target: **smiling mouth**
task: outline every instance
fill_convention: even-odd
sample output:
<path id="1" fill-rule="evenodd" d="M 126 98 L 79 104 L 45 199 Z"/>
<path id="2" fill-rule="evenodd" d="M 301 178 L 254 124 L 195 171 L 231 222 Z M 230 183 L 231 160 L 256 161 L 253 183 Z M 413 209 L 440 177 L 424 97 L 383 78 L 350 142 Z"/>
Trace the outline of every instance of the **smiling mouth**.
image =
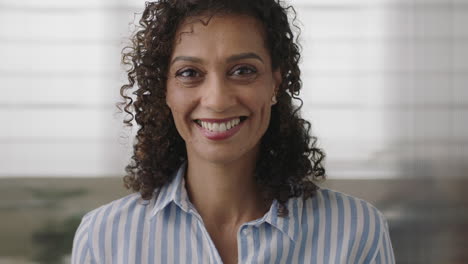
<path id="1" fill-rule="evenodd" d="M 239 116 L 241 117 L 226 119 L 218 119 L 220 120 L 212 119 L 201 119 L 203 120 L 197 119 L 193 120 L 197 125 L 209 131 L 214 132 L 224 132 L 236 127 L 237 126 L 243 122 L 249 117 L 246 116 Z"/>

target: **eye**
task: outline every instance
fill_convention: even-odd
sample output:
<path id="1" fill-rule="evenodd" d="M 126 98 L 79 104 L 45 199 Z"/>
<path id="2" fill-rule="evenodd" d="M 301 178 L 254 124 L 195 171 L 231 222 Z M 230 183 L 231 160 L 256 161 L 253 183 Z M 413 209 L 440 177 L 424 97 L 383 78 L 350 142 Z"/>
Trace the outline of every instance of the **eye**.
<path id="1" fill-rule="evenodd" d="M 236 68 L 232 71 L 231 75 L 240 76 L 247 75 L 251 75 L 256 73 L 257 71 L 254 67 L 248 66 L 241 66 Z"/>
<path id="2" fill-rule="evenodd" d="M 190 69 L 183 69 L 176 72 L 176 77 L 189 78 L 193 78 L 200 77 L 200 75 L 196 70 L 192 69 L 188 68 Z"/>

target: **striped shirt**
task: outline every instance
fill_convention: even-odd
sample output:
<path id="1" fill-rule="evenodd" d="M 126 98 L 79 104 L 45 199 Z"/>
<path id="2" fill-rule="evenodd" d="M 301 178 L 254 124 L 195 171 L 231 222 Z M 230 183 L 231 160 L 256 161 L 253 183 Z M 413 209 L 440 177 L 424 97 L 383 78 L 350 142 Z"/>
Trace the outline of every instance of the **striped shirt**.
<path id="1" fill-rule="evenodd" d="M 238 263 L 350 263 L 395 263 L 386 220 L 377 209 L 365 201 L 329 189 L 320 189 L 315 196 L 304 201 L 300 198 L 292 198 L 285 204 L 289 211 L 289 217 L 277 217 L 277 200 L 272 203 L 271 208 L 262 218 L 245 223 L 240 228 L 237 234 L 238 252 Z M 101 263 L 124 263 L 128 264 L 151 263 L 222 263 L 220 256 L 204 225 L 203 220 L 189 200 L 185 187 L 184 179 L 186 163 L 179 168 L 171 183 L 158 190 L 151 200 L 143 200 L 138 193 L 131 194 L 87 213 L 83 218 L 74 238 L 72 254 L 72 264 Z"/>

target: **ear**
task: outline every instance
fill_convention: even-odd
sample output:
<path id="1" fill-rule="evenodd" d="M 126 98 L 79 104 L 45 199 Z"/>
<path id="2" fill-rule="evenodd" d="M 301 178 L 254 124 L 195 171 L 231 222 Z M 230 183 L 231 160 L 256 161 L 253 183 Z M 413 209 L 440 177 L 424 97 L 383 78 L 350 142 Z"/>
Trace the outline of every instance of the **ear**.
<path id="1" fill-rule="evenodd" d="M 271 105 L 275 105 L 277 102 L 277 96 L 281 82 L 281 72 L 279 68 L 273 72 L 273 92 L 272 96 Z"/>
<path id="2" fill-rule="evenodd" d="M 280 85 L 281 85 L 282 80 L 281 71 L 279 67 L 273 72 L 274 86 L 274 94 L 276 95 L 278 93 Z"/>
<path id="3" fill-rule="evenodd" d="M 167 94 L 166 96 L 166 100 L 165 101 L 167 106 L 171 109 L 171 107 L 168 100 L 167 99 Z"/>

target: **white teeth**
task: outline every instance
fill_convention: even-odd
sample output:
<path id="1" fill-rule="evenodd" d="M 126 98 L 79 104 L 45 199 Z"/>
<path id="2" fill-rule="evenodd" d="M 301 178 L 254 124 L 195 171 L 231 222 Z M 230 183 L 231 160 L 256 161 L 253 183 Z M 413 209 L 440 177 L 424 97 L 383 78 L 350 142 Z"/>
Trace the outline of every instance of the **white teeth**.
<path id="1" fill-rule="evenodd" d="M 199 121 L 199 124 L 204 128 L 213 132 L 224 132 L 236 126 L 240 123 L 240 118 L 235 118 L 237 119 L 233 119 L 227 122 L 221 123 L 212 123 L 203 121 Z"/>
<path id="2" fill-rule="evenodd" d="M 226 123 L 221 123 L 219 127 L 220 132 L 223 132 L 227 130 Z"/>

